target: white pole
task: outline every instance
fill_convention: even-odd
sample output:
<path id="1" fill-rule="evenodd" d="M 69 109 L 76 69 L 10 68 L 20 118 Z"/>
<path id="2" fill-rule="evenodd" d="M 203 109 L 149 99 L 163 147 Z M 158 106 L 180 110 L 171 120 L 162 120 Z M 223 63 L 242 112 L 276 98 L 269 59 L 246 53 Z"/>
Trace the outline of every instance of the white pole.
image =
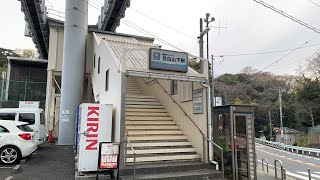
<path id="1" fill-rule="evenodd" d="M 59 127 L 58 145 L 70 145 L 74 144 L 75 126 L 76 110 L 77 106 L 81 103 L 82 97 L 85 63 L 85 52 L 86 42 L 87 28 L 88 4 L 88 0 L 67 0 L 65 8 L 64 38 L 63 57 L 62 75 L 61 98 Z M 62 112 L 64 114 L 62 117 Z"/>

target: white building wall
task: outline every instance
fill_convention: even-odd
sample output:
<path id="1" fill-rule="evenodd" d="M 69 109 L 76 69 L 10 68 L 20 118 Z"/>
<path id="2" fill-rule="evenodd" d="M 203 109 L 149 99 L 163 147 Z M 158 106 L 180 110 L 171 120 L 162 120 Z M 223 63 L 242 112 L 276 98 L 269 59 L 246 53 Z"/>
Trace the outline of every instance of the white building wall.
<path id="1" fill-rule="evenodd" d="M 108 44 L 103 40 L 101 42 L 97 41 L 93 38 L 94 43 L 93 44 L 94 49 L 92 58 L 92 62 L 94 62 L 93 58 L 95 53 L 95 65 L 92 71 L 92 83 L 95 99 L 95 101 L 101 104 L 113 104 L 113 136 L 112 140 L 120 143 L 120 131 L 121 109 L 121 102 L 122 98 L 121 95 L 121 91 L 122 81 L 121 83 L 122 74 L 119 70 L 119 62 L 115 55 Z M 106 71 L 109 70 L 109 90 L 107 91 L 105 90 L 106 78 Z M 100 56 L 100 73 L 98 73 L 98 68 L 99 58 Z"/>

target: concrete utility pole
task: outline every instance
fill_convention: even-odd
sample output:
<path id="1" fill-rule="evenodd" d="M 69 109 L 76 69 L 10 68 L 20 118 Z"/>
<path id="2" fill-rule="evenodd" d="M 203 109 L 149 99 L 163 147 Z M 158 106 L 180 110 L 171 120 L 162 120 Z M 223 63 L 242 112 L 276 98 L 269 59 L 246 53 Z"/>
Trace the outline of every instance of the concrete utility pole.
<path id="1" fill-rule="evenodd" d="M 65 8 L 64 38 L 63 56 L 62 75 L 61 97 L 60 112 L 59 130 L 58 143 L 60 145 L 70 145 L 74 144 L 75 132 L 75 128 L 76 110 L 77 106 L 81 103 L 82 99 L 83 83 L 84 79 L 85 61 L 85 53 L 87 30 L 88 4 L 88 0 L 67 0 Z"/>
<path id="2" fill-rule="evenodd" d="M 280 111 L 280 126 L 281 136 L 281 140 L 283 140 L 283 128 L 282 113 L 282 93 L 283 89 L 280 87 L 276 90 L 278 90 L 279 96 Z"/>
<path id="3" fill-rule="evenodd" d="M 269 121 L 270 131 L 269 135 L 270 133 L 270 140 L 271 142 L 272 134 L 272 126 L 271 113 L 269 108 Z"/>
<path id="4" fill-rule="evenodd" d="M 200 18 L 200 36 L 198 37 L 199 39 L 199 52 L 200 50 L 199 54 L 202 59 L 203 57 L 203 44 L 204 40 L 203 42 L 203 36 L 201 36 L 201 34 L 203 31 L 203 20 L 204 19 Z"/>
<path id="5" fill-rule="evenodd" d="M 213 68 L 214 62 L 214 58 L 212 54 L 211 57 L 211 62 L 212 76 L 212 89 L 211 87 L 212 91 L 212 97 L 213 107 L 217 106 L 216 105 L 216 102 L 214 90 L 214 66 Z"/>

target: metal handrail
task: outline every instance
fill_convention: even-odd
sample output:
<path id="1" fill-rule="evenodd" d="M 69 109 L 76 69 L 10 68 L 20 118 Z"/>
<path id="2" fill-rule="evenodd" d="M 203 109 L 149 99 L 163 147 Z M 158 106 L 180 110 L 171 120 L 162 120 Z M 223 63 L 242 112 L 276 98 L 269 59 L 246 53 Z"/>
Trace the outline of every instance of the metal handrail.
<path id="1" fill-rule="evenodd" d="M 266 158 L 262 158 L 262 169 L 264 172 L 264 159 L 266 161 L 267 169 L 267 175 L 268 173 L 268 165 L 269 167 L 268 160 Z"/>
<path id="2" fill-rule="evenodd" d="M 281 160 L 275 159 L 274 163 L 275 171 L 275 177 L 277 180 L 277 162 L 279 162 L 279 163 L 281 167 L 280 166 L 281 172 L 281 176 L 282 180 L 284 180 L 284 174 L 282 162 Z"/>
<path id="3" fill-rule="evenodd" d="M 134 158 L 133 165 L 133 180 L 135 180 L 136 172 L 136 153 L 132 145 L 128 139 L 126 135 L 126 147 L 127 145 L 128 144 L 133 154 L 133 160 Z M 125 148 L 125 153 L 127 151 Z M 126 157 L 125 158 L 126 160 Z"/>
<path id="4" fill-rule="evenodd" d="M 209 143 L 210 143 L 216 147 L 221 151 L 221 163 L 222 179 L 224 180 L 224 161 L 223 152 L 223 148 L 222 148 L 211 140 L 207 138 L 205 134 L 201 129 L 191 118 L 183 109 L 174 99 L 167 91 L 158 81 L 156 78 L 155 81 L 164 91 L 173 101 L 183 112 L 185 115 L 193 124 L 199 131 L 202 135 L 205 140 Z M 205 151 L 205 150 L 206 149 L 202 150 Z M 144 79 L 143 80 L 146 82 Z M 205 154 L 204 152 L 203 155 Z M 210 151 L 209 153 L 211 153 Z"/>

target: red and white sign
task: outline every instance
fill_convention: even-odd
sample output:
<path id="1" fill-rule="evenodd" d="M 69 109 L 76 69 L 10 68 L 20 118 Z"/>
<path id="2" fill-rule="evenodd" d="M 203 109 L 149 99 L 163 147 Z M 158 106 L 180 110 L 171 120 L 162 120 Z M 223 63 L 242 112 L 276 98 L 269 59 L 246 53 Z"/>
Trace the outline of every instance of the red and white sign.
<path id="1" fill-rule="evenodd" d="M 97 169 L 99 153 L 99 142 L 111 142 L 112 128 L 112 105 L 94 104 L 84 103 L 79 106 L 79 111 L 78 118 L 79 116 L 78 125 L 78 137 L 77 160 L 78 172 L 85 171 L 96 171 Z"/>
<path id="2" fill-rule="evenodd" d="M 107 143 L 102 143 L 101 146 L 100 154 L 100 158 L 99 169 L 116 169 L 118 166 L 118 162 L 119 148 L 119 144 Z"/>
<path id="3" fill-rule="evenodd" d="M 40 102 L 38 101 L 19 101 L 19 108 L 40 108 Z"/>

